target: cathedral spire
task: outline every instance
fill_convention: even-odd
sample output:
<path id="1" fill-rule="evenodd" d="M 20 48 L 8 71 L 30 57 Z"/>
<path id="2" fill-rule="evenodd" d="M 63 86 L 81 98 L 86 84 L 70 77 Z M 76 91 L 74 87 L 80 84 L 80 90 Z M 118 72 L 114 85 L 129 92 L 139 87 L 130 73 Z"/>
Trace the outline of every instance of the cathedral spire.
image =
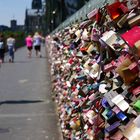
<path id="1" fill-rule="evenodd" d="M 32 3 L 32 9 L 42 9 L 42 1 L 40 0 L 33 0 Z"/>

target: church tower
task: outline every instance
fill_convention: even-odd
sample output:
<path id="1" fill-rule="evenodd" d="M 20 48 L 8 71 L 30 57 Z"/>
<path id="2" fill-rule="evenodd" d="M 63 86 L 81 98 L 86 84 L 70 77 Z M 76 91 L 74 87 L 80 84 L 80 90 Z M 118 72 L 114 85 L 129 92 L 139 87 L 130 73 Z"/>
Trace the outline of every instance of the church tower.
<path id="1" fill-rule="evenodd" d="M 42 0 L 33 0 L 32 3 L 32 9 L 42 9 Z"/>

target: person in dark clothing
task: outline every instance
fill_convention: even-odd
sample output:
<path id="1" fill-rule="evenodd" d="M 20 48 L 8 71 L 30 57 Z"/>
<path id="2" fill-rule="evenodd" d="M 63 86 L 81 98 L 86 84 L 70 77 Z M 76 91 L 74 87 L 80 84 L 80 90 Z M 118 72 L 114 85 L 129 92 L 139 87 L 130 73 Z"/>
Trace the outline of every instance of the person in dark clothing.
<path id="1" fill-rule="evenodd" d="M 0 63 L 3 63 L 4 61 L 5 47 L 5 42 L 3 34 L 0 34 Z"/>

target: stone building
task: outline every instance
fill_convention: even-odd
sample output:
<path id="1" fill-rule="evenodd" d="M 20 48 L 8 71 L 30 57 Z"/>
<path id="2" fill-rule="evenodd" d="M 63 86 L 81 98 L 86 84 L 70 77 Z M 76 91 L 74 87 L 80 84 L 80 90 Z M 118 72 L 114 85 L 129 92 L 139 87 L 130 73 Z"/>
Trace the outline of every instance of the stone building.
<path id="1" fill-rule="evenodd" d="M 25 27 L 26 31 L 32 33 L 36 31 L 42 31 L 43 29 L 43 18 L 44 14 L 45 14 L 43 9 L 42 6 L 42 1 L 40 0 L 33 0 L 31 5 L 31 9 L 26 9 L 25 16 Z"/>

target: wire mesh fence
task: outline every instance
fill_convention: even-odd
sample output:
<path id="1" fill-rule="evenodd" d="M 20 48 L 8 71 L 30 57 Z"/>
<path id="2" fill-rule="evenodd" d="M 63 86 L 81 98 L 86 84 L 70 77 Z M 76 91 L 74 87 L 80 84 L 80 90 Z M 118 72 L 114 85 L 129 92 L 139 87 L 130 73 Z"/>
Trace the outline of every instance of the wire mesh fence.
<path id="1" fill-rule="evenodd" d="M 86 4 L 74 14 L 58 26 L 52 33 L 53 35 L 55 32 L 59 32 L 58 31 L 63 29 L 64 28 L 68 26 L 76 23 L 77 22 L 83 21 L 83 20 L 87 19 L 87 14 L 91 11 L 96 8 L 99 8 L 103 6 L 108 3 L 109 4 L 114 2 L 116 0 L 91 0 Z"/>

